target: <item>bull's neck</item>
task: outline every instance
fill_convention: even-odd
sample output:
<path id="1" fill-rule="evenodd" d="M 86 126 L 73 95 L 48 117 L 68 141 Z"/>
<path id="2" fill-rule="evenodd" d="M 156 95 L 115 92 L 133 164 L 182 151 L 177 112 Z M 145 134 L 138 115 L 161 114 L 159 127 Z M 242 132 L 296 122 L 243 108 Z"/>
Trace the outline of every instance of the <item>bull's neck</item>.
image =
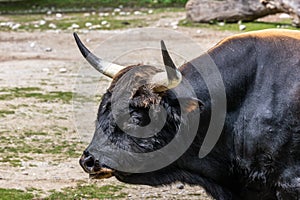
<path id="1" fill-rule="evenodd" d="M 256 50 L 253 39 L 250 38 L 245 41 L 239 40 L 228 42 L 222 45 L 217 46 L 206 53 L 182 66 L 180 70 L 185 78 L 190 82 L 200 100 L 208 105 L 209 110 L 212 100 L 209 94 L 213 91 L 218 92 L 225 88 L 227 107 L 227 112 L 231 112 L 238 108 L 243 101 L 247 93 L 251 88 L 252 83 L 255 77 L 257 64 L 256 63 L 257 56 L 256 54 Z M 220 77 L 223 80 L 219 80 Z"/>
<path id="2" fill-rule="evenodd" d="M 227 106 L 225 123 L 223 129 L 222 134 L 214 148 L 204 159 L 195 159 L 197 169 L 193 168 L 194 164 L 187 167 L 205 175 L 217 181 L 226 175 L 227 176 L 226 180 L 230 179 L 229 170 L 224 167 L 225 166 L 229 167 L 234 158 L 232 143 L 233 133 L 233 123 L 236 119 L 241 104 L 245 99 L 247 93 L 251 88 L 251 84 L 255 78 L 256 68 L 256 56 L 255 47 L 236 46 L 233 44 L 229 44 L 214 48 L 207 53 L 187 63 L 183 66 L 180 69 L 184 78 L 191 84 L 199 100 L 203 102 L 205 106 L 203 113 L 201 115 L 201 120 L 199 123 L 199 127 L 197 139 L 194 141 L 194 145 L 197 149 L 202 145 L 208 129 L 208 127 L 211 122 L 211 110 L 212 102 L 215 103 L 214 99 L 211 99 L 211 90 L 216 90 L 213 92 L 218 92 L 223 86 L 223 91 L 225 87 L 226 106 Z M 215 73 L 219 74 L 222 79 L 220 85 L 220 80 L 214 80 L 214 77 L 218 77 Z M 218 168 L 219 174 L 214 173 L 210 174 L 207 172 L 216 172 L 211 168 Z M 220 152 L 222 152 L 222 159 L 225 163 L 219 163 Z M 217 158 L 218 160 L 214 162 L 210 161 Z M 229 165 L 224 165 L 227 161 Z M 210 164 L 215 163 L 213 166 Z M 208 79 L 209 83 L 206 82 Z"/>

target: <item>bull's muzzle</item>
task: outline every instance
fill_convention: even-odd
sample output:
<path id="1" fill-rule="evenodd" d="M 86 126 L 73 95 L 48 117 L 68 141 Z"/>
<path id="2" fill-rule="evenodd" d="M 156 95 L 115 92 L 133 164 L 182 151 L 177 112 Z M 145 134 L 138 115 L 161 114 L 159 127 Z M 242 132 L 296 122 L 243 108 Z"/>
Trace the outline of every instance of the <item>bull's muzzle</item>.
<path id="1" fill-rule="evenodd" d="M 96 158 L 87 151 L 84 151 L 84 152 L 79 161 L 79 162 L 81 166 L 84 170 L 85 172 L 89 173 L 90 177 L 90 178 L 97 179 L 109 178 L 109 177 L 113 176 L 114 170 L 111 169 L 102 165 L 101 165 L 99 161 L 95 159 Z"/>

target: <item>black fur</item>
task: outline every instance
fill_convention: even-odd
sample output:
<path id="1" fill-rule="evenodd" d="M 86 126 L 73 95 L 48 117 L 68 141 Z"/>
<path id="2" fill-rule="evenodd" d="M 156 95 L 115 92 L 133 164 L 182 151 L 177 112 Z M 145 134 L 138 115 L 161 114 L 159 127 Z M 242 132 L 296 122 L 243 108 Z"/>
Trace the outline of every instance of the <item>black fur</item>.
<path id="1" fill-rule="evenodd" d="M 187 151 L 176 161 L 165 168 L 152 172 L 140 174 L 131 174 L 116 171 L 115 176 L 121 181 L 134 184 L 145 184 L 154 186 L 168 184 L 178 181 L 193 185 L 201 185 L 213 198 L 221 200 L 238 199 L 265 200 L 278 199 L 291 200 L 300 198 L 300 123 L 300 33 L 291 31 L 272 31 L 244 34 L 224 40 L 205 54 L 189 62 L 180 68 L 181 73 L 191 84 L 196 93 L 198 99 L 202 101 L 204 106 L 197 136 Z M 180 126 L 188 126 L 193 122 L 193 113 L 180 113 L 178 102 L 171 91 L 156 95 L 149 87 L 135 89 L 137 92 L 130 101 L 132 121 L 127 123 L 128 128 L 132 124 L 143 125 L 147 124 L 147 109 L 154 104 L 159 104 L 164 106 L 168 113 L 167 122 L 161 132 L 151 138 L 143 139 L 126 135 L 117 127 L 110 110 L 111 95 L 114 91 L 113 85 L 104 96 L 98 111 L 97 124 L 109 138 L 111 142 L 130 152 L 147 152 L 160 149 L 172 140 Z M 201 67 L 203 60 L 208 55 L 212 58 L 218 67 L 225 85 L 227 98 L 227 112 L 226 119 L 222 134 L 214 149 L 203 159 L 198 159 L 198 153 L 206 133 L 210 120 L 211 100 L 205 83 L 195 67 Z M 97 137 L 94 138 L 87 150 L 96 157 L 100 156 L 92 147 L 97 144 Z M 159 120 L 159 110 L 157 110 L 157 120 Z M 101 164 L 109 167 L 108 163 Z M 95 135 L 100 134 L 96 130 Z"/>

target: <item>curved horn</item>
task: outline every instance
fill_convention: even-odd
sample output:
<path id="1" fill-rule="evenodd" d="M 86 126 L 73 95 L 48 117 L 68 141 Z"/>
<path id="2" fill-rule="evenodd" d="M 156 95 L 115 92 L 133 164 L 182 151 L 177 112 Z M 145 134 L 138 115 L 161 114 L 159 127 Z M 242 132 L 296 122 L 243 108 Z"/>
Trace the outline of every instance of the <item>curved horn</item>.
<path id="1" fill-rule="evenodd" d="M 81 41 L 76 33 L 73 33 L 74 37 L 78 47 L 81 52 L 83 56 L 96 70 L 105 75 L 111 78 L 113 78 L 118 72 L 124 68 L 125 67 L 116 64 L 105 61 L 99 58 L 89 51 L 84 45 Z"/>
<path id="2" fill-rule="evenodd" d="M 165 73 L 159 73 L 152 78 L 155 80 L 157 80 L 156 83 L 164 86 L 166 87 L 158 87 L 154 89 L 154 90 L 158 92 L 162 92 L 168 89 L 171 89 L 176 87 L 180 83 L 182 79 L 182 75 L 180 71 L 177 69 L 168 52 L 164 42 L 165 41 L 161 40 L 161 47 L 162 55 L 165 67 L 167 74 L 167 78 L 165 77 Z"/>

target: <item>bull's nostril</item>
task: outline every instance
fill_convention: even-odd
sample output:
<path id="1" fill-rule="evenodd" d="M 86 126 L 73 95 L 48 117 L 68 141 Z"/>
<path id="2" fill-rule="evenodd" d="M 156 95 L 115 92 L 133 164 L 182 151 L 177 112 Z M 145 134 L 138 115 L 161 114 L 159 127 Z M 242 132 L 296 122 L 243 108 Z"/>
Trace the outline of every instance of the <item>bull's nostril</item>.
<path id="1" fill-rule="evenodd" d="M 85 150 L 84 149 L 83 155 L 85 156 L 89 156 L 89 151 Z"/>
<path id="2" fill-rule="evenodd" d="M 95 163 L 95 161 L 93 157 L 92 156 L 88 156 L 85 160 L 84 163 L 85 161 L 85 166 L 89 167 L 90 168 L 94 167 Z"/>

